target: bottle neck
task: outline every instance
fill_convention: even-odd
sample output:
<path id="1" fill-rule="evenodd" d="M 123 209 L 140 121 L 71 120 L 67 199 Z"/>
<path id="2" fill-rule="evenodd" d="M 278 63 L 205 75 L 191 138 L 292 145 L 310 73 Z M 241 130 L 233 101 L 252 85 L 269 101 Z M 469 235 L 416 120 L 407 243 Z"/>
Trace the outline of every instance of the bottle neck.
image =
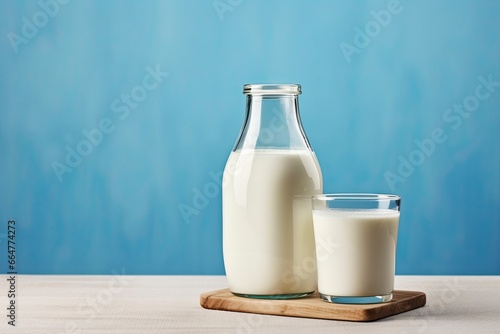
<path id="1" fill-rule="evenodd" d="M 301 124 L 299 113 L 298 99 L 298 95 L 256 95 L 248 94 L 247 97 L 245 122 L 239 138 L 233 150 L 258 149 L 306 150 L 311 150 L 311 148 Z"/>

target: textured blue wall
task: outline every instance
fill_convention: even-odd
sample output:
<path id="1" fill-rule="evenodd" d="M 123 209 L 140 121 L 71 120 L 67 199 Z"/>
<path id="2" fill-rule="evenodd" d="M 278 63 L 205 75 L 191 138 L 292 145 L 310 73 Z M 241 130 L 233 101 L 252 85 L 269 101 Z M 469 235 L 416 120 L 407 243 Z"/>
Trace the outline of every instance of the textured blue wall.
<path id="1" fill-rule="evenodd" d="M 131 274 L 222 274 L 220 174 L 243 121 L 245 100 L 241 92 L 243 83 L 286 82 L 303 84 L 300 101 L 303 124 L 323 169 L 325 192 L 395 192 L 403 197 L 397 265 L 398 274 L 500 274 L 500 26 L 498 1 L 385 1 L 266 1 L 262 0 L 146 1 L 26 1 L 4 0 L 0 2 L 0 242 L 0 258 L 6 259 L 6 220 L 16 218 L 19 273 L 111 273 L 113 269 Z M 6 260 L 0 260 L 0 270 L 6 271 Z"/>

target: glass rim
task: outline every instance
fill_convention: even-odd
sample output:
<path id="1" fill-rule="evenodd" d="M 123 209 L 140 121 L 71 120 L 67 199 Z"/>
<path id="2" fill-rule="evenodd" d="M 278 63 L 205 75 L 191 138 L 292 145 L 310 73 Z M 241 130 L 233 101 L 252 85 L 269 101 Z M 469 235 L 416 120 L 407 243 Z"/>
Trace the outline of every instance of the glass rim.
<path id="1" fill-rule="evenodd" d="M 243 93 L 249 95 L 297 95 L 301 94 L 301 84 L 243 84 Z"/>
<path id="2" fill-rule="evenodd" d="M 312 196 L 312 200 L 322 200 L 326 201 L 337 200 L 363 201 L 369 201 L 392 200 L 401 200 L 401 197 L 399 195 L 391 194 L 364 193 L 334 193 L 332 194 L 321 194 Z"/>

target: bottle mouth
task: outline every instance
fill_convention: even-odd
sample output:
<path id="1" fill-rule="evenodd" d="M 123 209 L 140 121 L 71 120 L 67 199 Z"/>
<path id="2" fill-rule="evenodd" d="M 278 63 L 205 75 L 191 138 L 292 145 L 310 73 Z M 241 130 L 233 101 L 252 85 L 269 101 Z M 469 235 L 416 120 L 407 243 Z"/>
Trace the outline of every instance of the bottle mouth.
<path id="1" fill-rule="evenodd" d="M 301 86 L 298 84 L 245 84 L 243 87 L 243 93 L 249 95 L 297 95 L 301 94 Z"/>

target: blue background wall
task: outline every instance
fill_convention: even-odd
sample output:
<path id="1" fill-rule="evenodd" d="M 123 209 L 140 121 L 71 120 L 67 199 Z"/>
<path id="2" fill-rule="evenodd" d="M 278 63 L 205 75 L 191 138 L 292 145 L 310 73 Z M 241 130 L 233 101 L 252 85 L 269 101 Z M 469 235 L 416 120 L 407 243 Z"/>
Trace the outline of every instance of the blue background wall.
<path id="1" fill-rule="evenodd" d="M 238 134 L 244 115 L 243 83 L 292 82 L 304 86 L 300 101 L 303 124 L 323 169 L 325 192 L 395 192 L 403 197 L 397 265 L 398 274 L 500 274 L 500 85 L 481 86 L 479 78 L 500 82 L 500 1 L 401 1 L 398 6 L 389 1 L 268 1 L 260 0 L 180 1 L 73 1 L 55 6 L 53 0 L 31 1 L 4 0 L 0 2 L 0 239 L 5 244 L 7 219 L 17 220 L 18 271 L 24 273 L 87 273 L 110 274 L 113 269 L 131 274 L 222 274 L 221 219 L 220 174 Z M 62 166 L 70 149 L 89 153 L 59 172 L 60 182 L 53 166 Z M 474 111 L 460 114 L 449 108 L 465 102 Z M 85 130 L 93 132 L 95 145 L 86 144 Z M 381 13 L 377 24 L 374 16 L 388 8 L 393 10 L 390 19 Z M 100 126 L 109 131 L 101 138 L 92 130 Z M 156 82 L 147 73 L 158 68 L 160 72 Z M 415 141 L 427 143 L 427 153 L 423 153 Z M 131 92 L 136 101 L 121 102 Z M 6 260 L 1 260 L 0 269 L 6 271 Z M 358 35 L 367 28 L 368 36 Z"/>

